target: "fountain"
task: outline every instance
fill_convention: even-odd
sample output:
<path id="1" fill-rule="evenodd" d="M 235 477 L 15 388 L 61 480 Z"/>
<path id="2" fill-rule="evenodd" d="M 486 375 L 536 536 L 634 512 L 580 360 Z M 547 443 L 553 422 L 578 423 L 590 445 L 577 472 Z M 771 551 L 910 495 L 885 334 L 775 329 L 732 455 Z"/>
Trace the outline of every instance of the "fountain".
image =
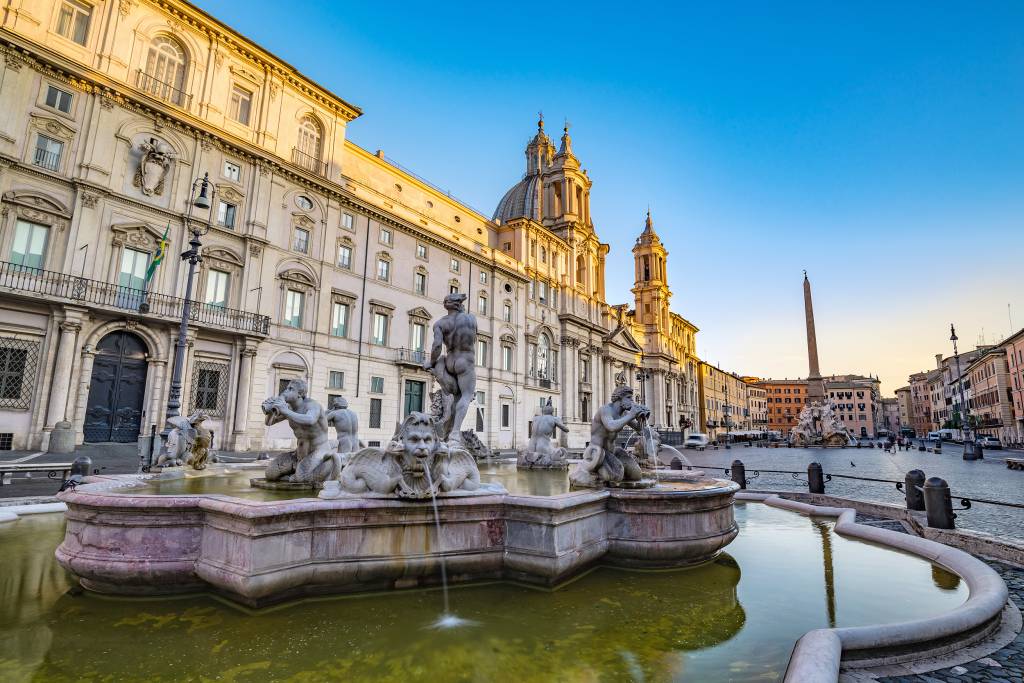
<path id="1" fill-rule="evenodd" d="M 441 389 L 432 414 L 410 412 L 385 448 L 363 447 L 357 436 L 358 420 L 340 401 L 327 413 L 308 395 L 305 381 L 292 380 L 280 395 L 263 402 L 267 425 L 287 420 L 296 437 L 296 448 L 269 461 L 264 478 L 251 479 L 253 491 L 267 494 L 259 501 L 212 485 L 189 494 L 191 481 L 212 481 L 226 472 L 220 464 L 181 484 L 131 475 L 98 476 L 59 497 L 68 504 L 66 535 L 55 556 L 88 590 L 119 595 L 155 595 L 208 589 L 247 605 L 258 606 L 301 596 L 348 593 L 506 578 L 539 586 L 556 586 L 598 564 L 645 568 L 683 567 L 712 561 L 738 534 L 732 505 L 737 484 L 690 471 L 677 480 L 653 476 L 657 463 L 645 471 L 641 465 L 664 456 L 655 432 L 646 426 L 647 408 L 633 404 L 631 390 L 620 386 L 594 419 L 592 444 L 572 478 L 576 487 L 546 485 L 515 494 L 484 480 L 460 427 L 475 392 L 476 319 L 463 308 L 465 296 L 457 293 L 444 299 L 448 314 L 435 323 L 428 367 Z M 643 436 L 632 454 L 614 447 L 615 435 L 629 423 Z M 457 623 L 446 605 L 440 627 Z M 327 437 L 330 425 L 338 431 L 337 449 Z M 152 484 L 175 485 L 164 495 Z M 541 435 L 557 430 L 554 417 Z M 533 453 L 544 449 L 539 435 Z"/>

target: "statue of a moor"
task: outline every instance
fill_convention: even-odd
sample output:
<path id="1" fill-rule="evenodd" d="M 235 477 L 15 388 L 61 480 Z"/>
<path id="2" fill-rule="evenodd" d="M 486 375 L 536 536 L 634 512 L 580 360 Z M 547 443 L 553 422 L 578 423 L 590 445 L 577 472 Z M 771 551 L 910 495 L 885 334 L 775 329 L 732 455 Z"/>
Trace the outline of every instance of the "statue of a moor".
<path id="1" fill-rule="evenodd" d="M 465 293 L 452 293 L 445 297 L 444 306 L 448 313 L 434 324 L 432 344 L 429 355 L 423 367 L 434 376 L 441 388 L 441 414 L 438 420 L 437 431 L 441 440 L 453 445 L 462 443 L 461 425 L 475 396 L 476 379 L 475 358 L 477 335 L 477 325 L 475 317 L 464 309 Z"/>

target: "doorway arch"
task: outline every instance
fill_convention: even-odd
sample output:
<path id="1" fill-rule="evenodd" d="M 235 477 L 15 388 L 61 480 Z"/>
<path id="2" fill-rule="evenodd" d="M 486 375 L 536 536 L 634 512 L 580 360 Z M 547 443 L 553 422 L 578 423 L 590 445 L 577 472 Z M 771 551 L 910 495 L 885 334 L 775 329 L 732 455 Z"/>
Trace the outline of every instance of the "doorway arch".
<path id="1" fill-rule="evenodd" d="M 116 330 L 102 337 L 97 344 L 83 429 L 83 437 L 85 442 L 135 442 L 140 433 L 147 372 L 147 360 L 148 348 L 144 340 L 136 334 L 123 330 Z"/>

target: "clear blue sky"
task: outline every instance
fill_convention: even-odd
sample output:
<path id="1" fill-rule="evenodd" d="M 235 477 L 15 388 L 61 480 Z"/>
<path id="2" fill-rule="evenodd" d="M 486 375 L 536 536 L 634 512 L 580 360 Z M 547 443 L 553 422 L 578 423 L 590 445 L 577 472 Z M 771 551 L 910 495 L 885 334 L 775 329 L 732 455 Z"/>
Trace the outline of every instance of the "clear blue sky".
<path id="1" fill-rule="evenodd" d="M 948 325 L 955 320 L 964 347 L 1006 336 L 1010 303 L 1016 328 L 1024 322 L 1024 2 L 691 3 L 666 7 L 593 3 L 400 3 L 201 0 L 197 4 L 365 111 L 349 128 L 349 138 L 368 149 L 378 149 L 488 214 L 523 171 L 523 150 L 542 108 L 551 131 L 570 118 L 575 151 L 594 182 L 591 210 L 599 236 L 613 248 L 607 277 L 610 302 L 628 301 L 633 272 L 628 253 L 649 204 L 668 249 L 675 309 L 700 327 L 699 352 L 705 359 L 740 373 L 779 377 L 806 374 L 800 270 L 808 269 L 814 288 L 822 371 L 878 373 L 886 395 L 905 382 L 907 373 L 932 366 L 934 353 L 949 352 Z"/>

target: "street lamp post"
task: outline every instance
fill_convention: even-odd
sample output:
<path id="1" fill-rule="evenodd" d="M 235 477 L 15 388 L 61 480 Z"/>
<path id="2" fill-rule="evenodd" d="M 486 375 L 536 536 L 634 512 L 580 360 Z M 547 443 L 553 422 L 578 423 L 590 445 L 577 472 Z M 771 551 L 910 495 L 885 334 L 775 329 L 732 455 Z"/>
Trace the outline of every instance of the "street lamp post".
<path id="1" fill-rule="evenodd" d="M 977 460 L 983 457 L 980 447 L 975 442 L 969 424 L 969 407 L 964 398 L 962 377 L 957 345 L 958 338 L 954 326 L 951 322 L 951 340 L 953 345 L 957 376 L 957 386 L 961 410 L 961 426 L 964 437 L 963 460 Z"/>
<path id="2" fill-rule="evenodd" d="M 186 283 L 186 288 L 172 370 L 171 382 L 165 418 L 164 428 L 160 435 L 165 445 L 171 428 L 170 419 L 180 415 L 181 404 L 182 378 L 188 323 L 191 317 L 193 283 L 196 267 L 203 260 L 200 253 L 201 243 L 200 238 L 210 230 L 211 217 L 209 213 L 205 226 L 194 224 L 192 220 L 193 208 L 208 210 L 212 207 L 212 199 L 216 191 L 214 186 L 210 183 L 208 173 L 204 173 L 204 177 L 195 179 L 191 187 L 188 210 L 185 222 L 186 227 L 191 233 L 190 248 L 181 254 L 181 261 L 187 261 L 189 265 Z M 198 188 L 199 195 L 195 196 Z"/>

